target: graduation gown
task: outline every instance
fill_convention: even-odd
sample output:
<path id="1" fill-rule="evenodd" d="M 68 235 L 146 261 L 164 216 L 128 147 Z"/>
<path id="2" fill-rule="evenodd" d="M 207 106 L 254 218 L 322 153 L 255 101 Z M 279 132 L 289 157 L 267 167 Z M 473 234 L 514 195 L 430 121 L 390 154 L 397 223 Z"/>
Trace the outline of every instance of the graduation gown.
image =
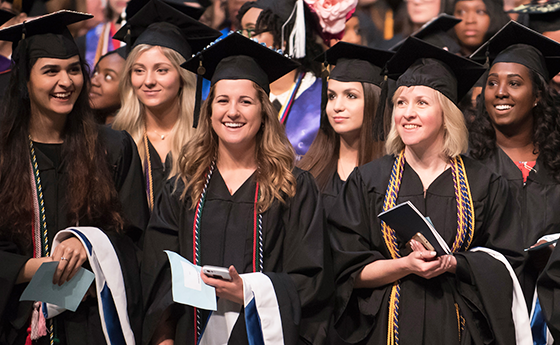
<path id="1" fill-rule="evenodd" d="M 544 314 L 548 327 L 554 339 L 560 339 L 560 305 L 558 302 L 560 299 L 560 246 L 557 245 L 546 266 L 539 278 L 537 287 L 540 305 Z M 558 340 L 554 343 L 557 344 Z"/>
<path id="2" fill-rule="evenodd" d="M 431 279 L 425 279 L 413 274 L 400 279 L 399 330 L 400 344 L 515 344 L 515 335 L 511 312 L 512 294 L 512 281 L 505 266 L 485 253 L 475 252 L 455 253 L 457 267 L 455 275 L 447 273 Z M 394 160 L 394 156 L 386 156 L 358 168 L 351 174 L 328 216 L 336 283 L 335 328 L 342 339 L 350 343 L 383 344 L 387 341 L 389 299 L 392 284 L 374 288 L 354 289 L 354 281 L 365 265 L 377 260 L 391 259 L 390 253 L 384 242 L 380 222 L 377 216 L 381 211 Z M 475 218 L 475 228 L 471 248 L 482 246 L 499 251 L 514 263 L 519 260 L 518 240 L 507 231 L 507 184 L 503 179 L 492 173 L 479 163 L 465 157 L 464 161 L 473 201 Z M 451 248 L 456 235 L 457 223 L 455 194 L 451 168 L 445 171 L 432 182 L 424 195 L 422 182 L 414 170 L 406 163 L 396 204 L 410 200 L 424 216 L 429 216 L 435 227 Z M 456 303 L 467 322 L 459 337 Z M 405 243 L 398 243 L 402 253 Z"/>
<path id="3" fill-rule="evenodd" d="M 164 186 L 166 180 L 167 180 L 172 167 L 172 158 L 170 152 L 163 163 L 157 151 L 148 139 L 148 147 L 150 156 L 150 160 L 152 176 L 153 190 L 154 200 Z"/>
<path id="4" fill-rule="evenodd" d="M 126 218 L 127 236 L 111 232 L 106 232 L 114 247 L 120 262 L 127 292 L 129 316 L 132 328 L 139 342 L 141 332 L 142 312 L 139 270 L 137 259 L 137 248 L 133 241 L 139 240 L 147 224 L 149 215 L 143 183 L 140 160 L 133 140 L 125 131 L 118 132 L 107 127 L 99 126 L 99 135 L 105 143 L 110 170 Z M 2 264 L 0 270 L 0 344 L 23 344 L 27 335 L 27 330 L 33 302 L 19 302 L 19 298 L 27 284 L 15 284 L 19 272 L 28 259 L 32 257 L 33 252 L 23 252 L 13 242 L 3 239 L 0 243 L 0 260 Z M 53 238 L 57 232 L 75 224 L 70 224 L 66 218 L 67 202 L 66 188 L 67 184 L 67 166 L 61 159 L 61 144 L 34 144 L 42 184 L 49 241 L 51 248 Z M 80 304 L 76 312 L 67 311 L 54 318 L 56 334 L 62 344 L 104 344 L 105 340 L 102 330 L 96 298 L 90 298 Z M 80 223 L 81 226 L 97 226 L 85 220 Z M 43 337 L 39 343 L 47 343 L 48 337 Z"/>
<path id="5" fill-rule="evenodd" d="M 325 210 L 327 214 L 329 213 L 337 198 L 344 184 L 344 182 L 340 177 L 336 171 L 332 177 L 328 184 L 327 184 L 322 192 L 323 205 Z"/>
<path id="6" fill-rule="evenodd" d="M 264 241 L 264 272 L 272 281 L 279 306 L 285 344 L 295 344 L 299 342 L 322 343 L 326 333 L 325 323 L 328 317 L 323 310 L 332 290 L 332 284 L 327 283 L 328 267 L 324 267 L 325 261 L 323 215 L 318 191 L 312 176 L 308 173 L 296 168 L 294 174 L 297 180 L 296 195 L 283 204 L 277 201 L 262 215 L 262 222 Z M 142 281 L 146 312 L 143 343 L 148 344 L 163 313 L 170 305 L 173 314 L 177 320 L 175 343 L 194 344 L 194 316 L 192 307 L 173 303 L 170 290 L 170 270 L 167 257 L 163 250 L 171 250 L 192 261 L 193 257 L 193 231 L 194 211 L 190 209 L 191 201 L 188 193 L 185 201 L 179 200 L 185 184 L 175 177 L 168 180 L 157 199 L 146 234 L 142 272 Z M 256 182 L 253 174 L 232 196 L 216 167 L 209 183 L 200 225 L 200 265 L 212 265 L 226 267 L 233 265 L 239 273 L 252 272 L 253 238 L 253 217 Z M 244 319 L 242 310 L 229 339 L 230 344 L 248 344 Z M 209 313 L 203 311 L 201 319 L 204 327 Z"/>
<path id="7" fill-rule="evenodd" d="M 529 173 L 526 183 L 523 182 L 522 172 L 501 148 L 496 148 L 490 156 L 481 162 L 494 172 L 504 177 L 508 182 L 513 209 L 512 213 L 518 218 L 514 225 L 521 235 L 522 245 L 525 249 L 536 243 L 538 239 L 545 235 L 560 232 L 560 212 L 557 211 L 560 204 L 560 184 L 550 174 L 543 164 L 542 159 L 538 157 L 534 170 Z M 531 305 L 539 272 L 532 263 L 532 254 L 528 253 L 521 266 L 516 269 L 519 281 L 523 290 L 529 310 Z"/>

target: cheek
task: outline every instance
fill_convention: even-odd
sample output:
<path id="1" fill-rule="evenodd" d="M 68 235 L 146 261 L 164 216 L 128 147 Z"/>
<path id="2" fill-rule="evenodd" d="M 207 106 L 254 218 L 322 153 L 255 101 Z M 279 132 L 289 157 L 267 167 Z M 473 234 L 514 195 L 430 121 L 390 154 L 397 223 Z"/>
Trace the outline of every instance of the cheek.
<path id="1" fill-rule="evenodd" d="M 143 77 L 138 75 L 132 74 L 130 78 L 131 86 L 132 84 L 133 88 L 137 89 L 141 87 L 143 82 Z"/>

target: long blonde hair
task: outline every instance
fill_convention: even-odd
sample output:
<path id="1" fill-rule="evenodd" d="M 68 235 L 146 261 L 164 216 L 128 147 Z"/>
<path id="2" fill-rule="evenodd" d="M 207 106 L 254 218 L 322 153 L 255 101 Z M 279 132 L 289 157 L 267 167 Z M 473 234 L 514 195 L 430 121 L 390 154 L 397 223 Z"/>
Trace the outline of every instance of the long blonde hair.
<path id="1" fill-rule="evenodd" d="M 296 180 L 292 172 L 295 161 L 295 153 L 277 117 L 277 113 L 274 109 L 265 91 L 253 82 L 253 86 L 257 91 L 261 107 L 263 124 L 256 136 L 257 181 L 259 182 L 260 193 L 257 205 L 260 213 L 268 210 L 275 198 L 284 203 L 288 197 L 294 197 L 296 190 Z M 180 175 L 186 186 L 181 196 L 183 200 L 190 189 L 191 208 L 194 208 L 205 184 L 205 177 L 212 162 L 217 158 L 219 141 L 216 133 L 211 125 L 212 105 L 215 95 L 215 85 L 212 85 L 208 97 L 201 107 L 201 114 L 197 132 L 184 148 L 178 160 Z"/>
<path id="2" fill-rule="evenodd" d="M 455 104 L 445 96 L 434 88 L 435 97 L 441 106 L 443 115 L 444 137 L 444 142 L 442 152 L 445 156 L 453 158 L 467 151 L 468 147 L 468 132 L 463 114 Z M 393 111 L 390 131 L 385 144 L 386 152 L 389 154 L 397 155 L 405 146 L 397 131 L 394 119 L 396 106 Z M 398 98 L 406 87 L 401 85 L 395 92 L 393 98 L 394 105 Z"/>
<path id="3" fill-rule="evenodd" d="M 182 148 L 193 135 L 196 131 L 193 127 L 193 115 L 196 78 L 194 74 L 180 67 L 185 60 L 180 54 L 169 48 L 144 44 L 140 44 L 133 49 L 126 60 L 124 72 L 120 80 L 121 108 L 117 114 L 112 125 L 112 129 L 122 130 L 126 130 L 133 138 L 137 145 L 142 164 L 144 167 L 146 156 L 144 139 L 146 129 L 145 112 L 145 108 L 134 92 L 131 81 L 131 74 L 133 65 L 141 54 L 155 47 L 159 49 L 178 71 L 181 79 L 181 86 L 179 94 L 179 114 L 178 119 L 170 133 L 172 143 L 170 152 L 173 159 L 173 163 L 169 177 L 173 176 L 179 172 L 179 167 L 177 157 L 179 157 Z"/>

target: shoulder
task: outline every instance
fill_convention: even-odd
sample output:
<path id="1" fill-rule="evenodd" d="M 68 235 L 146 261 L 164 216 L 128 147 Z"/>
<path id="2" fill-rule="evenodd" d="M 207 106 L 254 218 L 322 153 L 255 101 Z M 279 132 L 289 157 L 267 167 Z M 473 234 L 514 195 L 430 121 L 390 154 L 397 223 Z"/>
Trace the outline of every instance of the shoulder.
<path id="1" fill-rule="evenodd" d="M 367 186 L 367 189 L 376 188 L 380 188 L 384 190 L 387 185 L 392 167 L 396 158 L 392 155 L 386 155 L 382 157 L 365 164 L 357 168 L 350 176 L 361 180 L 364 185 Z"/>
<path id="2" fill-rule="evenodd" d="M 481 162 L 465 156 L 461 155 L 464 164 L 471 193 L 471 194 L 476 201 L 485 198 L 498 189 L 502 189 L 507 190 L 507 180 L 499 174 L 495 173 L 491 169 Z"/>
<path id="3" fill-rule="evenodd" d="M 110 127 L 106 125 L 98 125 L 99 136 L 104 144 L 109 155 L 113 154 L 117 152 L 131 152 L 135 148 L 135 144 L 131 136 L 125 131 L 121 131 L 115 130 Z"/>
<path id="4" fill-rule="evenodd" d="M 294 167 L 292 171 L 292 173 L 296 180 L 297 186 L 296 188 L 299 189 L 300 187 L 312 185 L 317 189 L 315 180 L 313 176 L 309 171 L 296 167 Z"/>

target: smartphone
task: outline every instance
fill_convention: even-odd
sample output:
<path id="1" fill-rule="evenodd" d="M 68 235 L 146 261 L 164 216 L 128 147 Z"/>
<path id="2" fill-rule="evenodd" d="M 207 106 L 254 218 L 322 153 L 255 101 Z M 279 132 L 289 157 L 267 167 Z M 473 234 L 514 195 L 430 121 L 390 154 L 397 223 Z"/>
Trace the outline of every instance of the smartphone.
<path id="1" fill-rule="evenodd" d="M 203 273 L 210 277 L 217 279 L 221 279 L 231 281 L 231 277 L 227 268 L 208 265 L 206 265 L 202 267 L 202 269 Z"/>

